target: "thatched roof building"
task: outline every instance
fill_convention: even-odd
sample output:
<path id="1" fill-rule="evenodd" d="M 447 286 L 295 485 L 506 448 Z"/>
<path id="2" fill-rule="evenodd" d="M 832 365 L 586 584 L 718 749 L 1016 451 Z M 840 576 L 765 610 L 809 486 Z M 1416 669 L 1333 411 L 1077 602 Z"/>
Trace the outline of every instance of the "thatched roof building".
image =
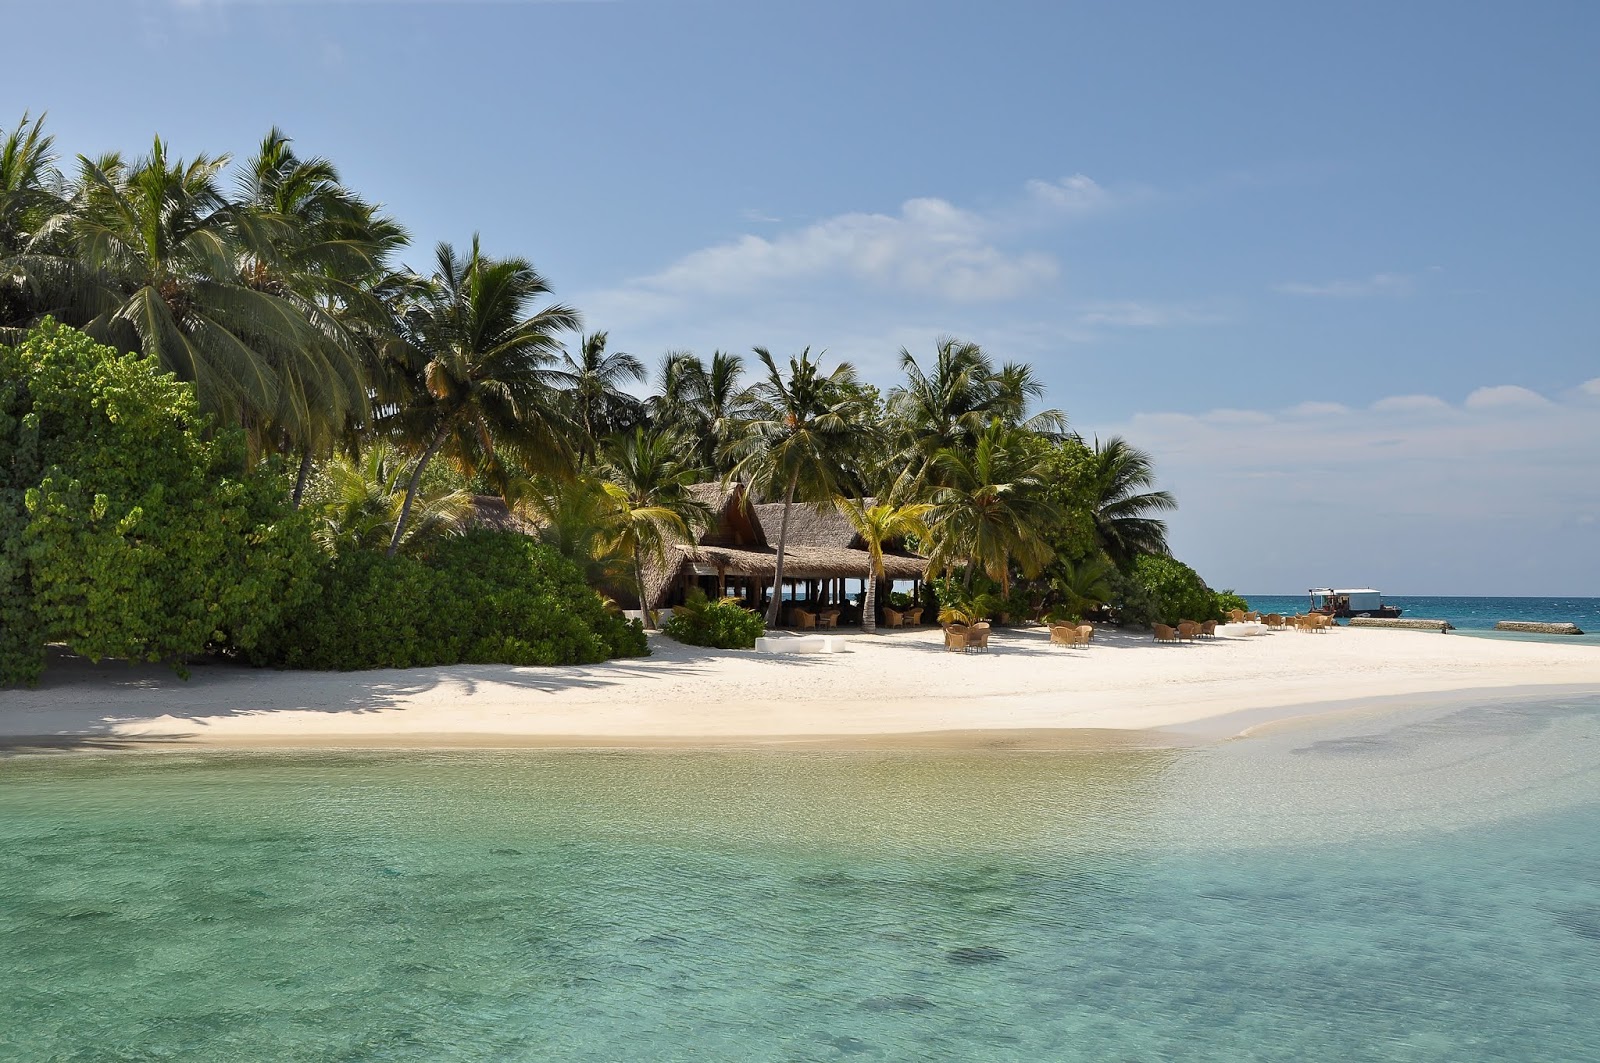
<path id="1" fill-rule="evenodd" d="M 709 595 L 718 596 L 728 589 L 742 590 L 754 605 L 775 576 L 777 535 L 782 521 L 782 504 L 751 504 L 743 484 L 696 484 L 694 494 L 713 511 L 713 523 L 694 540 L 669 543 L 664 560 L 650 564 L 645 574 L 646 590 L 653 609 L 680 602 L 690 586 L 700 585 Z M 784 567 L 786 581 L 809 583 L 866 579 L 870 557 L 847 518 L 832 507 L 821 509 L 797 504 L 791 508 Z M 926 560 L 899 550 L 885 552 L 884 565 L 889 580 L 916 580 L 926 577 Z M 842 582 L 834 584 L 830 600 L 837 602 L 843 593 Z"/>

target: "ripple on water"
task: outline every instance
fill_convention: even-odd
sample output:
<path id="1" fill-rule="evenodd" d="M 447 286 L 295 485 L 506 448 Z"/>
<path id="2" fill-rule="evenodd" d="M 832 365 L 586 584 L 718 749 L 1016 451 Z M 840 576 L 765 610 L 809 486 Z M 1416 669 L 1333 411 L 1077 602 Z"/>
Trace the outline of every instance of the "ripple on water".
<path id="1" fill-rule="evenodd" d="M 0 764 L 0 1035 L 6 1059 L 392 1060 L 1227 1059 L 1575 1059 L 1600 1057 L 1600 1026 L 1588 990 L 1600 977 L 1600 782 L 1585 758 L 1599 734 L 1595 701 L 1574 700 L 1356 719 L 1204 749 L 1059 755 L 394 753 L 17 758 Z"/>

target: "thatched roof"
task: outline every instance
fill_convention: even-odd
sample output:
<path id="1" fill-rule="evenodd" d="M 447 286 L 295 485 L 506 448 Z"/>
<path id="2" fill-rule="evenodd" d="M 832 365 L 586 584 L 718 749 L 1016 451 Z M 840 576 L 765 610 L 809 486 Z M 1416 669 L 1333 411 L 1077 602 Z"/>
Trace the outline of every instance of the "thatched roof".
<path id="1" fill-rule="evenodd" d="M 537 535 L 537 526 L 512 513 L 503 499 L 497 496 L 480 494 L 473 497 L 473 513 L 470 519 L 471 527 L 480 529 L 533 535 Z"/>
<path id="2" fill-rule="evenodd" d="M 660 605 L 687 564 L 733 576 L 771 580 L 775 573 L 776 553 L 771 541 L 781 525 L 782 504 L 750 505 L 742 485 L 700 484 L 691 489 L 697 498 L 711 508 L 717 519 L 693 544 L 682 540 L 669 544 L 664 560 L 649 564 L 645 573 L 646 591 L 652 605 Z M 846 516 L 831 507 L 821 510 L 808 506 L 792 506 L 785 558 L 785 578 L 804 579 L 863 578 L 868 570 L 868 557 Z M 926 560 L 905 553 L 885 553 L 885 572 L 891 580 L 921 578 L 926 574 Z"/>

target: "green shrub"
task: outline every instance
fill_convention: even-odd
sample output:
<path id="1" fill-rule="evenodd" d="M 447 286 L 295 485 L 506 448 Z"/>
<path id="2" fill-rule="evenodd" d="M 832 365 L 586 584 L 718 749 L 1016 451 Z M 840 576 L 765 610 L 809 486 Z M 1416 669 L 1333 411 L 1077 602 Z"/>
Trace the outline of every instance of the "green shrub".
<path id="1" fill-rule="evenodd" d="M 751 649 L 765 630 L 762 618 L 729 598 L 711 602 L 699 588 L 691 588 L 683 605 L 674 608 L 673 614 L 663 625 L 663 632 L 678 641 L 686 644 L 727 649 Z"/>
<path id="2" fill-rule="evenodd" d="M 1220 619 L 1226 616 L 1232 610 L 1237 610 L 1251 611 L 1247 600 L 1230 589 L 1215 593 L 1215 604 L 1216 618 Z"/>
<path id="3" fill-rule="evenodd" d="M 1219 618 L 1215 595 L 1193 569 L 1171 557 L 1146 555 L 1139 558 L 1134 564 L 1131 582 L 1148 597 L 1149 619 L 1173 625 L 1182 619 L 1201 621 Z"/>
<path id="4" fill-rule="evenodd" d="M 439 540 L 421 555 L 388 557 L 378 551 L 353 551 L 327 562 L 318 575 L 319 596 L 297 612 L 250 655 L 252 662 L 280 667 L 339 670 L 477 663 L 548 665 L 594 663 L 611 658 L 643 656 L 648 652 L 641 625 L 606 609 L 600 598 L 584 583 L 577 569 L 552 549 L 517 533 L 478 530 Z"/>
<path id="5" fill-rule="evenodd" d="M 0 685 L 37 681 L 46 642 L 63 642 L 86 657 L 176 661 L 213 647 L 250 648 L 311 591 L 315 554 L 307 522 L 289 509 L 284 479 L 271 467 L 247 474 L 242 433 L 218 429 L 200 414 L 193 387 L 157 370 L 154 361 L 96 344 L 83 334 L 47 321 L 15 348 L 0 347 Z"/>

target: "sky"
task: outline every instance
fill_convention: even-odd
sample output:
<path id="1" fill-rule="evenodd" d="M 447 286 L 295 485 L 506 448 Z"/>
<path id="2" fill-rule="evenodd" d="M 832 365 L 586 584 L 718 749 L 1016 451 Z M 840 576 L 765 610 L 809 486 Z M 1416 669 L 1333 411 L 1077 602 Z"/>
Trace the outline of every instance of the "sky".
<path id="1" fill-rule="evenodd" d="M 1214 586 L 1284 594 L 1315 585 L 1375 585 L 1392 594 L 1600 595 L 1600 136 L 1600 3 L 1014 3 L 653 0 L 598 2 L 403 0 L 0 0 L 0 35 L 39 47 L 8 47 L 0 73 L 0 127 L 43 111 L 63 153 L 144 152 L 157 133 L 177 152 L 247 155 L 271 126 L 282 126 L 302 153 L 330 156 L 352 188 L 385 205 L 413 234 L 406 262 L 425 269 L 439 240 L 529 258 L 591 329 L 654 365 L 668 349 L 822 351 L 888 387 L 903 347 L 926 362 L 941 334 L 978 342 L 999 359 L 1031 361 L 1074 428 L 1089 438 L 1120 434 L 1149 451 L 1181 507 L 1169 522 L 1172 548 Z"/>

